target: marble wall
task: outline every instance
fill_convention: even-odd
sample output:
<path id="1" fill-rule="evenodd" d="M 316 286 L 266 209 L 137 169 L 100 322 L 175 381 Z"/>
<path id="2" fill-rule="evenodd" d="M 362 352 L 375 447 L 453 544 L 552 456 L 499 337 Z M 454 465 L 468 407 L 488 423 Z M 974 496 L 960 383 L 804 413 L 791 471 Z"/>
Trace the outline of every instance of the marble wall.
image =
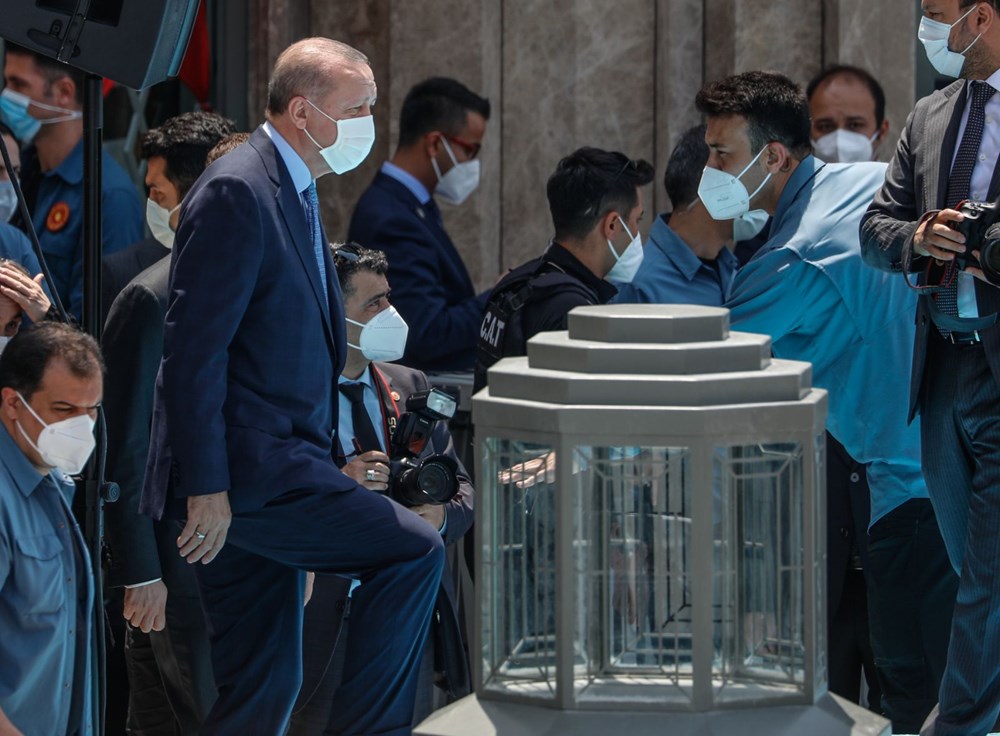
<path id="1" fill-rule="evenodd" d="M 376 112 L 377 143 L 368 161 L 354 173 L 322 179 L 320 192 L 330 237 L 344 238 L 352 206 L 395 144 L 399 108 L 409 86 L 431 75 L 453 76 L 491 100 L 493 110 L 483 145 L 481 189 L 460 207 L 444 207 L 446 223 L 478 286 L 488 288 L 502 271 L 540 253 L 551 234 L 544 184 L 559 158 L 582 144 L 614 149 L 652 161 L 660 173 L 679 134 L 700 120 L 692 104 L 703 82 L 752 68 L 777 69 L 803 84 L 825 65 L 842 61 L 867 67 L 883 82 L 889 98 L 888 115 L 897 134 L 914 102 L 917 4 L 910 0 L 583 0 L 252 0 L 249 106 L 252 120 L 260 119 L 268 71 L 276 55 L 291 40 L 308 35 L 325 35 L 351 43 L 370 57 L 380 92 Z M 670 208 L 658 180 L 647 192 L 645 230 L 656 212 Z"/>

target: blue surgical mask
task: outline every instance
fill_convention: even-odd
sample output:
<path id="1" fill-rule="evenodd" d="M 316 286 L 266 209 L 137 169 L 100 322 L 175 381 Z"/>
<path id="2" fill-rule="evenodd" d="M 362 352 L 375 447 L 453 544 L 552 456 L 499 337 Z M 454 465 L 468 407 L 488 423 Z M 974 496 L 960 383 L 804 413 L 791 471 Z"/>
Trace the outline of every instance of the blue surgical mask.
<path id="1" fill-rule="evenodd" d="M 944 23 L 932 20 L 926 17 L 921 18 L 918 31 L 918 38 L 924 46 L 927 57 L 934 68 L 942 75 L 954 78 L 960 77 L 965 60 L 965 55 L 980 38 L 982 34 L 978 36 L 961 52 L 952 51 L 948 46 L 951 30 L 977 8 L 977 2 L 953 24 Z"/>
<path id="2" fill-rule="evenodd" d="M 63 122 L 80 118 L 83 114 L 80 112 L 38 102 L 27 96 L 5 87 L 0 94 L 0 120 L 10 128 L 16 138 L 24 145 L 28 143 L 36 136 L 42 125 Z M 31 105 L 46 110 L 64 114 L 58 117 L 41 120 L 34 117 L 28 112 Z"/>

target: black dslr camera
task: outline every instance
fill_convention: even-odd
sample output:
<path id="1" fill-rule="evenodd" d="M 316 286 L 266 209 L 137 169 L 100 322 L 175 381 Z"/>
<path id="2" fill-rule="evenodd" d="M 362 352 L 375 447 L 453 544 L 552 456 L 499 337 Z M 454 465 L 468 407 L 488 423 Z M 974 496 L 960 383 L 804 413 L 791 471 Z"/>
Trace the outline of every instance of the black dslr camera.
<path id="1" fill-rule="evenodd" d="M 950 223 L 951 227 L 965 235 L 967 250 L 963 253 L 956 253 L 952 267 L 945 263 L 944 272 L 940 279 L 931 280 L 930 275 L 927 284 L 952 278 L 955 271 L 965 270 L 969 266 L 980 267 L 987 279 L 993 284 L 1000 285 L 1000 223 L 1000 200 L 991 203 L 966 200 L 959 204 L 958 209 L 964 216 L 963 221 Z M 980 255 L 978 260 L 971 252 L 979 249 Z M 929 269 L 934 267 L 933 262 Z"/>
<path id="2" fill-rule="evenodd" d="M 412 394 L 406 402 L 406 412 L 400 416 L 390 441 L 390 477 L 388 495 L 403 506 L 412 507 L 427 504 L 444 504 L 449 502 L 459 490 L 457 461 L 443 454 L 431 455 L 423 459 L 419 457 L 425 448 L 437 423 L 452 418 L 457 408 L 457 400 L 437 388 Z"/>

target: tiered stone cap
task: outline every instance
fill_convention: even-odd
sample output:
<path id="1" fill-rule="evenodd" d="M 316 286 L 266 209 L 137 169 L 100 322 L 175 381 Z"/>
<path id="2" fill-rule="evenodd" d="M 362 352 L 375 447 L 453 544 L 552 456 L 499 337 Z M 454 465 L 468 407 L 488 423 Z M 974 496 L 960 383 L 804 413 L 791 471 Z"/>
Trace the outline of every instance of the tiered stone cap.
<path id="1" fill-rule="evenodd" d="M 576 308 L 569 314 L 569 331 L 542 333 L 529 340 L 527 357 L 500 360 L 489 372 L 489 397 L 551 404 L 688 407 L 801 401 L 811 390 L 811 365 L 805 362 L 770 359 L 770 338 L 750 333 L 730 332 L 728 309 L 681 305 L 608 305 Z"/>

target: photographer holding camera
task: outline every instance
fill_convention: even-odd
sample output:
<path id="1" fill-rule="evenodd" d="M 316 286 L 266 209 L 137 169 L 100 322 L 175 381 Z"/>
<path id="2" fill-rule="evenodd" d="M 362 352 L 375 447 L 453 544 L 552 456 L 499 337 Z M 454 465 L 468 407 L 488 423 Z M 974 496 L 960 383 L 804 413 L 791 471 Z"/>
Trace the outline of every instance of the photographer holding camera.
<path id="1" fill-rule="evenodd" d="M 455 410 L 455 401 L 448 395 L 431 389 L 423 372 L 384 362 L 402 357 L 409 328 L 389 302 L 388 265 L 385 254 L 350 243 L 335 249 L 333 260 L 344 296 L 348 357 L 339 381 L 341 396 L 336 447 L 337 463 L 345 474 L 372 491 L 382 493 L 416 513 L 438 530 L 449 547 L 463 537 L 473 523 L 472 481 L 458 459 L 445 421 Z M 303 634 L 303 682 L 289 735 L 319 733 L 326 725 L 342 662 L 352 655 L 349 626 L 351 581 L 336 576 L 316 575 L 312 597 L 306 609 Z M 417 725 L 448 698 L 457 698 L 470 691 L 465 647 L 459 627 L 455 577 L 451 563 L 455 556 L 450 552 L 419 673 L 413 723 Z"/>
<path id="2" fill-rule="evenodd" d="M 1000 582 L 997 572 L 1000 561 L 1000 424 L 1000 330 L 993 326 L 1000 304 L 997 281 L 990 282 L 989 234 L 980 227 L 990 219 L 975 207 L 963 207 L 964 200 L 995 201 L 1000 193 L 997 165 L 1000 148 L 1000 1 L 925 0 L 918 35 L 933 66 L 942 75 L 959 79 L 917 103 L 904 128 L 884 183 L 861 223 L 862 250 L 867 263 L 882 270 L 917 274 L 920 290 L 910 386 L 910 418 L 921 413 L 923 471 L 950 560 L 960 578 L 937 716 L 928 719 L 922 734 L 976 736 L 990 732 L 1000 713 Z M 901 376 L 885 375 L 882 380 L 898 381 Z"/>

